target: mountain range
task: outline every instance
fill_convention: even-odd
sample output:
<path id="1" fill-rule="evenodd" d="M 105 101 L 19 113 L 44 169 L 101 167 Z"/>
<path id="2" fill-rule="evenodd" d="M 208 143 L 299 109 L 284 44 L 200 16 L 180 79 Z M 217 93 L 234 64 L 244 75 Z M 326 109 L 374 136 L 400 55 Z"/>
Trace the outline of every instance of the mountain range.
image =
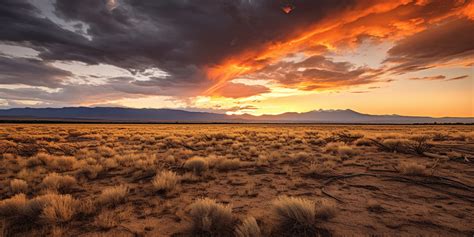
<path id="1" fill-rule="evenodd" d="M 188 123 L 258 123 L 349 123 L 372 124 L 402 124 L 425 123 L 474 123 L 474 117 L 444 117 L 438 118 L 422 116 L 378 115 L 363 114 L 352 110 L 318 110 L 301 113 L 296 113 L 292 112 L 275 115 L 266 115 L 256 116 L 247 114 L 241 115 L 229 115 L 217 113 L 201 112 L 194 112 L 182 110 L 168 109 L 141 109 L 114 107 L 66 107 L 62 108 L 16 108 L 0 110 L 0 120 L 6 121 L 19 120 L 31 120 L 74 121 L 105 122 L 137 122 L 141 123 L 154 122 L 158 122 L 173 123 L 177 122 Z"/>

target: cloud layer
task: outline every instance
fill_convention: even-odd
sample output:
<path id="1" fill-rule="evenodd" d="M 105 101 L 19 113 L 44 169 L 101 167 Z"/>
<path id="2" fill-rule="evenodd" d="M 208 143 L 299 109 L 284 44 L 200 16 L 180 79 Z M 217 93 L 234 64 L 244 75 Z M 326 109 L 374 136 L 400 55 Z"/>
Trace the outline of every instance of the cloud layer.
<path id="1" fill-rule="evenodd" d="M 39 6 L 50 4 L 46 1 L 37 1 L 36 5 L 26 0 L 5 0 L 0 7 L 0 43 L 31 48 L 39 52 L 37 58 L 0 57 L 0 84 L 26 86 L 14 89 L 6 87 L 0 90 L 1 100 L 36 100 L 51 104 L 74 104 L 80 101 L 103 103 L 114 100 L 144 96 L 172 96 L 184 99 L 201 95 L 237 99 L 270 93 L 273 89 L 267 86 L 235 83 L 233 79 L 264 80 L 280 87 L 308 91 L 341 89 L 387 81 L 393 76 L 446 65 L 471 65 L 474 52 L 474 25 L 471 1 L 453 0 L 442 1 L 416 0 L 395 1 L 347 0 L 297 1 L 295 9 L 286 13 L 282 11 L 280 2 L 272 0 L 210 0 L 194 1 L 174 0 L 156 1 L 134 0 L 83 0 L 79 1 L 61 0 L 52 1 L 51 12 L 46 12 Z M 386 41 L 394 43 L 381 67 L 360 66 L 360 62 L 336 61 L 331 55 L 352 50 L 369 41 L 375 44 Z M 80 82 L 74 72 L 51 66 L 57 61 L 95 65 L 112 65 L 130 72 L 122 77 L 101 78 L 97 84 L 92 77 Z M 156 76 L 146 73 L 151 67 L 164 71 L 165 75 Z M 40 87 L 58 89 L 52 92 Z M 425 78 L 434 78 L 438 75 L 430 75 Z M 72 27 L 64 27 L 64 21 Z"/>

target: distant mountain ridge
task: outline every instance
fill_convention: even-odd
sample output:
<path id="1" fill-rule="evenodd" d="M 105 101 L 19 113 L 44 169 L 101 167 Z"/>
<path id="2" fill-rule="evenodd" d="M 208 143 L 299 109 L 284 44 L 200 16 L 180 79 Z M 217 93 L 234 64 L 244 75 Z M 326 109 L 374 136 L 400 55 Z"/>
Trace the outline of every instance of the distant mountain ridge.
<path id="1" fill-rule="evenodd" d="M 364 114 L 351 110 L 318 110 L 302 113 L 291 112 L 275 115 L 269 115 L 255 116 L 247 114 L 241 115 L 229 115 L 216 113 L 202 112 L 192 112 L 183 110 L 167 109 L 139 109 L 115 107 L 65 107 L 63 108 L 16 108 L 0 110 L 0 120 L 15 120 L 19 119 L 36 120 L 65 120 L 115 122 L 192 122 L 204 123 L 206 122 L 265 123 L 348 123 L 375 124 L 379 123 L 388 124 L 436 123 L 474 123 L 474 117 L 469 117 L 465 118 L 447 117 L 439 118 L 416 116 L 386 115 L 376 115 Z"/>

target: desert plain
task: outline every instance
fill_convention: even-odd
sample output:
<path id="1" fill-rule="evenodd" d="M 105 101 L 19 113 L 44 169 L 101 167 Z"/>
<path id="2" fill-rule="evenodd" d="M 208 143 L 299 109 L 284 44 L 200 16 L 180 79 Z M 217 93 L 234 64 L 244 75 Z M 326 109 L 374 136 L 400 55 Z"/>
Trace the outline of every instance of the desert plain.
<path id="1" fill-rule="evenodd" d="M 290 236 L 474 236 L 474 127 L 466 125 L 335 125 L 289 124 L 4 124 L 0 126 L 0 226 L 1 236 Z"/>

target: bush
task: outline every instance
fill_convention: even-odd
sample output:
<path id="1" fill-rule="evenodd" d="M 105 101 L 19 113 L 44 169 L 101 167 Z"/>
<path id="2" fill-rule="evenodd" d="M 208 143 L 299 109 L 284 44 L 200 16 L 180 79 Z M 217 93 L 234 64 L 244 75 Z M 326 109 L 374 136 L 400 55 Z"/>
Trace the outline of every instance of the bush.
<path id="1" fill-rule="evenodd" d="M 408 148 L 410 145 L 411 141 L 407 139 L 385 139 L 382 143 L 384 147 L 385 150 L 391 152 L 406 152 Z"/>
<path id="2" fill-rule="evenodd" d="M 26 181 L 19 179 L 14 179 L 10 181 L 10 188 L 12 192 L 16 194 L 19 193 L 26 193 L 28 190 L 28 184 Z"/>
<path id="3" fill-rule="evenodd" d="M 373 145 L 373 141 L 367 138 L 360 138 L 362 139 L 358 139 L 355 144 L 357 145 L 355 146 L 371 146 Z"/>
<path id="4" fill-rule="evenodd" d="M 317 202 L 316 214 L 316 218 L 318 219 L 327 220 L 335 216 L 337 212 L 337 209 L 334 203 L 329 201 L 325 199 L 321 200 L 322 201 Z"/>
<path id="5" fill-rule="evenodd" d="M 353 147 L 346 145 L 341 145 L 343 146 L 339 146 L 337 150 L 337 153 L 343 157 L 351 157 L 357 155 L 358 153 Z"/>
<path id="6" fill-rule="evenodd" d="M 10 217 L 23 215 L 25 212 L 27 207 L 28 201 L 25 194 L 21 193 L 7 199 L 0 201 L 0 216 L 3 217 Z"/>
<path id="7" fill-rule="evenodd" d="M 36 197 L 30 200 L 28 200 L 24 194 L 19 194 L 9 199 L 3 200 L 0 203 L 0 216 L 7 218 L 26 218 L 30 221 L 36 222 L 41 220 L 47 223 L 63 223 L 71 220 L 78 210 L 79 202 L 69 195 L 62 195 L 50 193 Z M 23 223 L 26 221 L 23 219 L 18 219 Z"/>
<path id="8" fill-rule="evenodd" d="M 77 183 L 76 179 L 74 177 L 67 175 L 63 175 L 63 176 L 56 173 L 50 173 L 43 179 L 42 184 L 42 186 L 47 189 L 54 190 L 65 191 L 69 188 Z"/>
<path id="9" fill-rule="evenodd" d="M 216 203 L 214 200 L 205 198 L 207 199 L 200 199 L 191 204 L 190 209 L 190 215 L 192 223 L 191 230 L 194 236 L 231 236 L 234 224 L 234 220 L 232 214 L 231 206 Z"/>
<path id="10" fill-rule="evenodd" d="M 97 200 L 97 201 L 100 205 L 115 206 L 119 204 L 124 202 L 126 199 L 129 191 L 127 186 L 121 185 L 120 186 L 105 188 L 99 196 Z"/>
<path id="11" fill-rule="evenodd" d="M 175 189 L 177 185 L 180 180 L 179 176 L 174 172 L 170 171 L 163 171 L 161 172 L 155 176 L 152 182 L 155 191 L 162 191 L 169 192 Z"/>
<path id="12" fill-rule="evenodd" d="M 217 169 L 221 171 L 236 170 L 240 168 L 240 160 L 238 159 L 224 159 L 223 161 L 218 163 L 216 166 Z"/>
<path id="13" fill-rule="evenodd" d="M 77 160 L 74 158 L 76 157 L 68 156 L 62 156 L 58 157 L 55 157 L 47 163 L 50 167 L 60 172 L 70 171 L 75 169 L 76 168 Z"/>
<path id="14" fill-rule="evenodd" d="M 94 179 L 103 171 L 103 167 L 99 164 L 94 164 L 96 165 L 85 165 L 80 169 L 79 174 L 84 176 L 88 178 L 89 179 Z"/>
<path id="15" fill-rule="evenodd" d="M 247 218 L 243 220 L 241 224 L 236 228 L 235 235 L 237 237 L 258 237 L 262 236 L 260 229 L 256 220 L 254 217 L 247 217 Z"/>
<path id="16" fill-rule="evenodd" d="M 40 217 L 45 221 L 52 224 L 58 223 L 62 223 L 70 221 L 77 212 L 80 203 L 69 195 L 64 195 L 48 194 L 47 197 L 48 201 L 45 206 Z"/>
<path id="17" fill-rule="evenodd" d="M 275 217 L 276 223 L 275 229 L 279 232 L 286 233 L 291 233 L 291 235 L 300 236 L 311 236 L 315 235 L 315 217 L 316 213 L 315 206 L 314 202 L 305 199 L 299 198 L 282 196 L 273 201 L 273 205 L 272 210 Z"/>
<path id="18" fill-rule="evenodd" d="M 413 161 L 404 161 L 399 163 L 399 170 L 402 174 L 414 176 L 423 176 L 427 175 L 427 173 L 426 166 L 421 165 Z"/>
<path id="19" fill-rule="evenodd" d="M 187 160 L 186 161 L 184 165 L 184 169 L 185 167 L 186 169 L 194 172 L 195 174 L 200 175 L 206 171 L 208 170 L 209 166 L 208 161 L 205 159 L 201 157 L 194 157 Z"/>

